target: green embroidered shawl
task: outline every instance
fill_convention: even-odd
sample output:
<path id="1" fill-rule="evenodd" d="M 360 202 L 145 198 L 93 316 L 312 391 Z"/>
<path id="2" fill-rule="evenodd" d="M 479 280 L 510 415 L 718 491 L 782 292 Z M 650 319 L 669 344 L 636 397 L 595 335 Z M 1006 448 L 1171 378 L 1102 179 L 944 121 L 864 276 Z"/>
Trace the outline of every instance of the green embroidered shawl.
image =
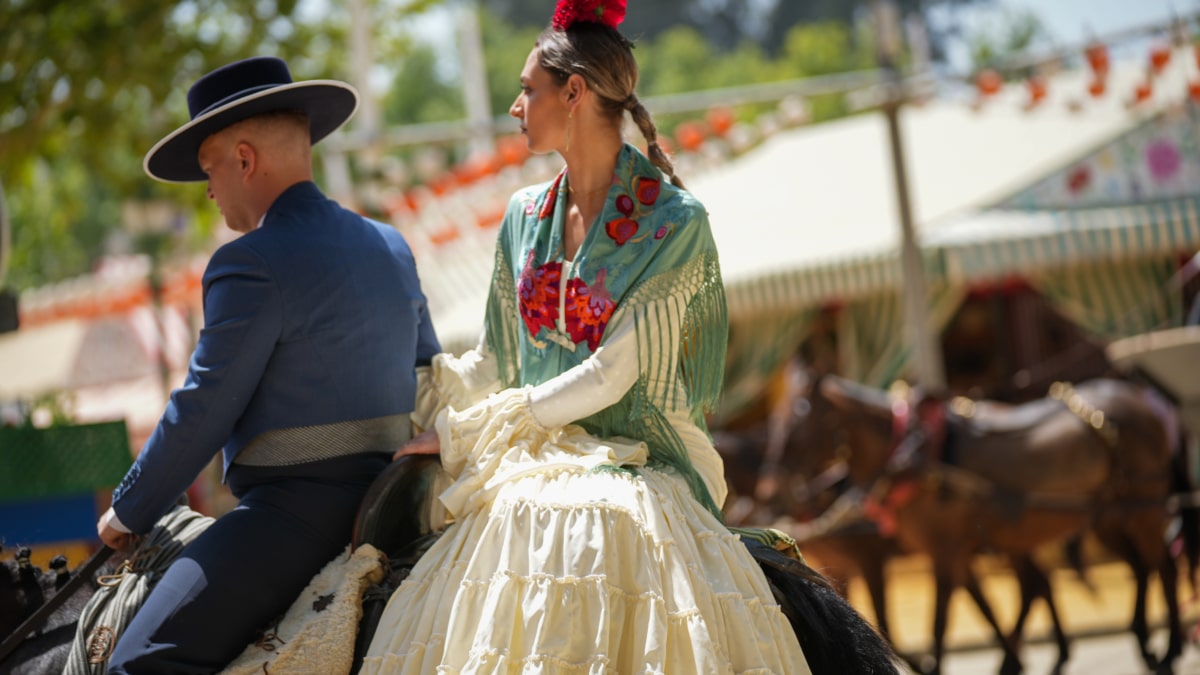
<path id="1" fill-rule="evenodd" d="M 577 423 L 598 437 L 622 436 L 647 442 L 651 466 L 670 467 L 687 479 L 695 497 L 720 519 L 721 512 L 690 461 L 685 446 L 663 413 L 685 411 L 699 428 L 707 430 L 704 413 L 714 407 L 721 390 L 728 324 L 718 258 L 705 210 L 691 194 L 670 184 L 643 154 L 627 143 L 620 153 L 606 204 L 594 226 L 590 228 L 568 273 L 564 307 L 565 333 L 557 330 L 560 277 L 564 273 L 563 232 L 569 177 L 565 171 L 551 182 L 521 190 L 511 200 L 499 233 L 494 274 L 486 315 L 486 334 L 489 348 L 496 356 L 502 387 L 537 385 L 579 364 L 603 344 L 606 326 L 632 318 L 638 341 L 639 378 L 619 402 Z"/>

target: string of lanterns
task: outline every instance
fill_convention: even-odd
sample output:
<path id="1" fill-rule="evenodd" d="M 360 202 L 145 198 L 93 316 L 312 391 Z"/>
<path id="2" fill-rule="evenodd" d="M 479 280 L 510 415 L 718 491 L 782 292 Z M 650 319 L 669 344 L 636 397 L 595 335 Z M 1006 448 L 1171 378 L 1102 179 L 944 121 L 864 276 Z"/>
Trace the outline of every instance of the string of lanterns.
<path id="1" fill-rule="evenodd" d="M 1136 107 L 1147 103 L 1153 98 L 1156 86 L 1175 57 L 1176 51 L 1171 44 L 1159 41 L 1150 46 L 1146 58 L 1145 74 L 1134 82 L 1125 99 L 1127 107 Z M 1113 88 L 1112 68 L 1109 45 L 1099 41 L 1093 41 L 1083 49 L 1083 56 L 1089 70 L 1086 91 L 1091 99 L 1100 99 L 1110 94 Z M 981 107 L 1002 92 L 1007 84 L 1003 74 L 997 68 L 984 68 L 975 75 L 974 84 L 977 95 L 975 107 Z M 1025 95 L 1024 106 L 1027 111 L 1045 104 L 1049 91 L 1049 80 L 1039 69 L 1024 78 Z M 1186 94 L 1190 100 L 1200 102 L 1200 79 L 1193 76 L 1186 81 Z M 1200 44 L 1194 44 L 1180 52 L 1186 54 L 1189 50 L 1198 69 L 1200 69 Z M 1174 43 L 1182 48 L 1186 43 L 1183 35 L 1177 35 Z"/>
<path id="2" fill-rule="evenodd" d="M 558 167 L 543 158 L 531 156 L 521 135 L 498 136 L 492 152 L 478 154 L 449 167 L 439 160 L 423 171 L 424 177 L 407 186 L 395 181 L 382 192 L 373 206 L 412 239 L 437 249 L 481 230 L 490 230 L 501 222 L 514 182 L 498 179 L 504 174 L 519 173 L 518 183 L 548 179 L 539 173 L 556 172 Z M 681 163 L 709 152 L 718 162 L 743 153 L 783 129 L 809 122 L 807 102 L 795 96 L 780 101 L 777 111 L 763 116 L 754 123 L 740 121 L 732 108 L 720 104 L 676 125 L 671 136 L 660 136 L 660 144 Z M 22 296 L 21 325 L 33 325 L 71 317 L 89 318 L 123 312 L 150 303 L 150 290 L 144 277 L 100 284 L 90 277 L 66 281 Z M 1172 42 L 1153 42 L 1146 55 L 1145 71 L 1125 94 L 1124 104 L 1132 108 L 1147 104 L 1164 84 L 1161 78 L 1176 58 L 1189 56 L 1200 72 L 1200 44 L 1187 45 L 1186 37 L 1177 31 Z M 1088 69 L 1085 96 L 1098 101 L 1116 93 L 1115 86 L 1130 86 L 1130 82 L 1115 83 L 1109 43 L 1094 41 L 1081 50 Z M 199 302 L 201 268 L 195 266 L 164 278 L 164 305 L 184 305 Z M 1023 86 L 1022 107 L 1028 111 L 1048 104 L 1052 84 L 1048 68 L 1033 68 L 1031 74 L 1012 80 Z M 973 77 L 976 96 L 973 108 L 991 104 L 1009 86 L 1002 68 L 985 68 Z M 1186 78 L 1186 98 L 1200 103 L 1200 76 Z M 1068 105 L 1081 105 L 1075 98 Z"/>

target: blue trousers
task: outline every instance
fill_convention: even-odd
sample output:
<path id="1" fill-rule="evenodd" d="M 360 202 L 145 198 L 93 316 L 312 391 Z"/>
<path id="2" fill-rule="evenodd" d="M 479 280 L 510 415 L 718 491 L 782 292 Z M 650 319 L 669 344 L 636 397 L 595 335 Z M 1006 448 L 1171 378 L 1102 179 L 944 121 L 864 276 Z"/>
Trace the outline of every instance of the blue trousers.
<path id="1" fill-rule="evenodd" d="M 181 552 L 163 576 L 121 636 L 109 663 L 109 673 L 136 674 L 212 673 L 222 669 L 256 639 L 261 630 L 283 614 L 312 578 L 349 543 L 358 506 L 370 483 L 388 464 L 391 456 L 379 453 L 348 456 L 287 467 L 249 467 L 233 464 L 226 476 L 239 505 L 216 521 Z"/>

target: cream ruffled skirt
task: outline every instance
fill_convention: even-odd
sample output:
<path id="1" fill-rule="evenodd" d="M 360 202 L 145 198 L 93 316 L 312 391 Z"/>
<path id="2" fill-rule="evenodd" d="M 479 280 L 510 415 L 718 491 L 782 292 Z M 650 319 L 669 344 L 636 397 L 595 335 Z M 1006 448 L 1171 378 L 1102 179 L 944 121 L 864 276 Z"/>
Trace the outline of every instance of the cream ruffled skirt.
<path id="1" fill-rule="evenodd" d="M 611 468 L 645 463 L 645 445 L 592 438 L 575 425 L 549 432 L 532 421 L 521 395 L 500 396 L 465 412 L 444 414 L 438 423 L 446 468 L 459 478 L 441 497 L 456 520 L 419 562 L 389 602 L 363 664 L 362 673 L 768 673 L 798 675 L 810 672 L 790 625 L 774 601 L 763 574 L 742 543 L 692 497 L 683 479 L 641 466 L 635 474 Z"/>

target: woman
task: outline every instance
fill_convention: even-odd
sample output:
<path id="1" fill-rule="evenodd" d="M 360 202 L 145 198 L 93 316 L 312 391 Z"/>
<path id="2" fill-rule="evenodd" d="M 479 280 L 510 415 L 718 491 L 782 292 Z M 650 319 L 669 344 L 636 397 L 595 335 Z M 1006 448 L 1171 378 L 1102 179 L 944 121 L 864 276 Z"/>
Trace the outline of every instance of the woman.
<path id="1" fill-rule="evenodd" d="M 689 672 L 809 673 L 805 654 L 746 543 L 722 525 L 718 506 L 725 497 L 722 463 L 710 440 L 702 414 L 719 396 L 727 330 L 724 295 L 715 247 L 703 206 L 680 185 L 656 138 L 654 123 L 634 93 L 638 74 L 630 43 L 615 29 L 624 14 L 624 0 L 560 1 L 551 27 L 541 34 L 521 73 L 521 91 L 511 108 L 533 153 L 559 152 L 567 165 L 553 182 L 521 190 L 512 198 L 499 233 L 494 276 L 481 345 L 460 358 L 437 356 L 422 407 L 436 415 L 436 425 L 397 453 L 439 453 L 454 482 L 440 497 L 455 520 L 390 600 L 365 659 L 363 672 Z M 621 139 L 621 124 L 627 110 L 647 140 L 649 158 Z"/>

